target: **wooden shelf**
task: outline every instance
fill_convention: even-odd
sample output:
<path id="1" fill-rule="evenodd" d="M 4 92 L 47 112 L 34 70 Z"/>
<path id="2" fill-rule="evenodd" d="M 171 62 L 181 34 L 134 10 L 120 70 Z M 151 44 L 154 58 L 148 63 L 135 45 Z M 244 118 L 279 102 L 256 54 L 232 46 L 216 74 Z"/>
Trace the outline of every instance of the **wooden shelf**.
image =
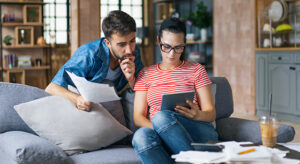
<path id="1" fill-rule="evenodd" d="M 204 41 L 199 40 L 197 41 L 187 41 L 186 43 L 187 45 L 194 44 L 201 44 L 212 43 L 212 40 L 208 40 Z"/>
<path id="2" fill-rule="evenodd" d="M 38 45 L 32 45 L 34 46 L 28 45 L 14 45 L 8 46 L 4 45 L 3 48 L 4 49 L 18 49 L 27 48 L 31 49 L 38 48 L 48 48 L 51 46 L 47 45 L 42 46 Z"/>
<path id="3" fill-rule="evenodd" d="M 287 2 L 295 2 L 300 1 L 300 0 L 284 0 Z"/>
<path id="4" fill-rule="evenodd" d="M 278 47 L 280 48 L 274 47 L 276 48 L 255 48 L 255 51 L 299 51 L 300 49 L 300 47 Z"/>
<path id="5" fill-rule="evenodd" d="M 6 71 L 15 72 L 20 72 L 24 70 L 45 70 L 50 69 L 50 66 L 48 65 L 43 66 L 45 65 L 39 67 L 35 67 L 21 68 L 16 67 L 18 68 L 5 68 L 2 70 Z"/>
<path id="6" fill-rule="evenodd" d="M 33 1 L 22 1 L 24 2 L 17 0 L 0 0 L 0 4 L 39 4 L 39 5 L 43 4 L 47 4 L 47 3 L 40 1 L 41 2 Z"/>
<path id="7" fill-rule="evenodd" d="M 166 2 L 173 2 L 170 0 L 153 0 L 153 3 L 157 3 Z"/>
<path id="8" fill-rule="evenodd" d="M 30 23 L 16 22 L 2 22 L 2 26 L 12 27 L 17 26 L 44 26 L 47 24 L 39 23 Z"/>
<path id="9" fill-rule="evenodd" d="M 7 32 L 9 30 L 11 35 L 14 28 L 14 37 L 15 41 L 13 45 L 7 45 L 3 43 L 3 39 L 0 45 L 0 49 L 2 52 L 0 58 L 3 58 L 3 51 L 15 51 L 16 56 L 35 56 L 33 61 L 30 61 L 34 64 L 30 67 L 12 67 L 3 67 L 1 70 L 2 75 L 2 79 L 7 82 L 13 82 L 30 85 L 41 88 L 45 88 L 49 82 L 49 80 L 51 73 L 51 52 L 49 44 L 43 45 L 37 45 L 36 43 L 39 38 L 40 34 L 43 27 L 49 25 L 42 22 L 43 14 L 43 6 L 50 3 L 45 2 L 42 0 L 0 0 L 0 5 L 2 7 L 0 14 L 4 14 L 1 11 L 6 11 L 14 12 L 15 15 L 19 15 L 15 21 L 8 22 L 0 21 L 1 27 L 3 31 L 4 28 Z M 44 65 L 43 66 L 39 59 L 43 60 Z M 4 20 L 10 20 L 9 18 Z M 6 60 L 6 65 L 8 63 Z M 4 66 L 2 62 L 2 66 Z"/>

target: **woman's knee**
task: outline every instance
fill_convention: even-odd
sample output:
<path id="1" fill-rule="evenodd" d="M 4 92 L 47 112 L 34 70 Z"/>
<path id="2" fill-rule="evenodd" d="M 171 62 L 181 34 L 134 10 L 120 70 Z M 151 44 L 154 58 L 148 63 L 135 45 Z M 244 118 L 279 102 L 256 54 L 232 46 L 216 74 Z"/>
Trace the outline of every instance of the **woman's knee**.
<path id="1" fill-rule="evenodd" d="M 134 133 L 134 135 L 132 140 L 132 144 L 137 151 L 142 151 L 144 149 L 148 149 L 150 147 L 156 146 L 161 144 L 160 138 L 159 137 L 156 132 L 152 129 L 150 128 L 144 127 L 139 129 Z"/>
<path id="2" fill-rule="evenodd" d="M 161 128 L 167 127 L 176 123 L 175 112 L 167 110 L 162 110 L 164 111 L 160 111 L 155 114 L 152 120 L 152 123 L 155 130 L 157 130 Z"/>

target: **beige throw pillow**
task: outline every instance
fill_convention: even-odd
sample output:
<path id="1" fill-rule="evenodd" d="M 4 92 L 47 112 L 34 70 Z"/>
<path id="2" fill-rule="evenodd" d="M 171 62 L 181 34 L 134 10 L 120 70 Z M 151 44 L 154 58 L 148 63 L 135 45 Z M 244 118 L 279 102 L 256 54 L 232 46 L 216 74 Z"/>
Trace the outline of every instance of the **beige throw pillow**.
<path id="1" fill-rule="evenodd" d="M 87 112 L 79 110 L 76 107 L 71 101 L 65 98 L 54 96 L 50 96 L 14 106 L 15 110 L 31 129 L 33 129 L 38 135 L 51 141 L 63 149 L 69 155 L 86 151 L 91 151 L 105 147 L 123 138 L 132 133 L 131 131 L 122 125 L 116 120 L 111 115 L 102 105 L 98 104 L 93 105 L 91 112 Z"/>

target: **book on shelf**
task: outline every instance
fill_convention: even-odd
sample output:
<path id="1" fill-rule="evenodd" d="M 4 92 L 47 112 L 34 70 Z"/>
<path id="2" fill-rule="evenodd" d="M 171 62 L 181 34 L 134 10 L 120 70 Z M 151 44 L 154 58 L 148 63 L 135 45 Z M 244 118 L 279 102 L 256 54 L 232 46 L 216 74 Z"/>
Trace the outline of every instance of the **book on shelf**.
<path id="1" fill-rule="evenodd" d="M 29 56 L 18 56 L 18 67 L 21 68 L 25 68 L 32 67 L 31 61 L 31 57 Z"/>
<path id="2" fill-rule="evenodd" d="M 8 55 L 4 55 L 4 57 L 3 64 L 4 68 L 9 69 L 16 67 L 17 67 L 16 54 L 6 54 Z"/>

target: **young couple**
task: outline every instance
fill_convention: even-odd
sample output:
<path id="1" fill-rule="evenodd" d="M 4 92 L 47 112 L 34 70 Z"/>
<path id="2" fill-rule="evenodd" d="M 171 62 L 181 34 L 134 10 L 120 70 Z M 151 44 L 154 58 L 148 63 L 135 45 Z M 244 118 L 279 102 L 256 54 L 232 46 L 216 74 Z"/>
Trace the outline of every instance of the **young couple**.
<path id="1" fill-rule="evenodd" d="M 132 143 L 135 150 L 143 163 L 162 163 L 166 164 L 175 162 L 171 159 L 171 155 L 179 153 L 180 151 L 193 150 L 191 143 L 196 142 L 204 143 L 208 141 L 217 141 L 218 137 L 216 131 L 211 123 L 215 120 L 216 114 L 210 89 L 211 82 L 203 66 L 197 63 L 193 63 L 184 61 L 184 52 L 186 44 L 185 36 L 186 32 L 185 24 L 179 20 L 174 18 L 167 19 L 161 24 L 157 40 L 157 44 L 159 45 L 162 57 L 161 63 L 148 67 L 144 68 L 141 61 L 139 51 L 135 44 L 135 22 L 129 15 L 121 11 L 113 11 L 104 19 L 102 28 L 106 37 L 82 46 L 81 46 L 68 62 L 62 67 L 46 90 L 51 94 L 61 96 L 67 97 L 77 105 L 78 109 L 90 111 L 91 102 L 86 102 L 81 96 L 70 92 L 65 88 L 68 84 L 72 85 L 72 83 L 64 71 L 66 70 L 70 71 L 91 81 L 101 83 L 105 79 L 113 82 L 118 91 L 125 86 L 126 82 L 135 90 L 134 111 L 134 118 L 135 124 L 141 128 L 136 131 L 133 137 Z M 187 91 L 191 91 L 195 91 L 194 102 L 187 101 L 190 107 L 176 106 L 175 111 L 168 110 L 160 111 L 160 107 L 162 94 Z"/>

